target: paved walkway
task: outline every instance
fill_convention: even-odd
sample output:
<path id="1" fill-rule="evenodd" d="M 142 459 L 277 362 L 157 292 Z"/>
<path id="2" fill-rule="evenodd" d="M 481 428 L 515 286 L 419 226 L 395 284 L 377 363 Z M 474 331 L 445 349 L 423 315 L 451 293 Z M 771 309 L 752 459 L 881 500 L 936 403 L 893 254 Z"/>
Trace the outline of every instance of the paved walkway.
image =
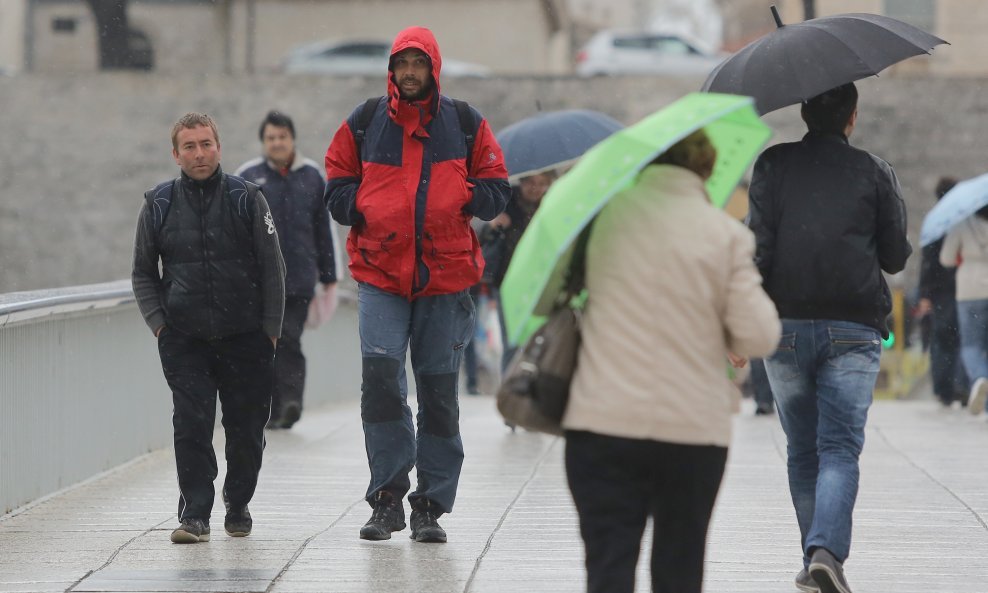
<path id="1" fill-rule="evenodd" d="M 467 453 L 456 511 L 442 519 L 451 541 L 445 545 L 412 543 L 404 531 L 388 542 L 361 542 L 356 534 L 370 512 L 361 499 L 367 477 L 357 402 L 309 411 L 293 431 L 270 434 L 260 485 L 251 507 L 256 529 L 249 538 L 232 539 L 222 533 L 222 504 L 217 500 L 212 542 L 194 545 L 169 544 L 177 493 L 171 451 L 154 452 L 130 464 L 0 519 L 0 592 L 109 591 L 195 591 L 405 593 L 580 591 L 583 585 L 582 548 L 562 468 L 562 441 L 531 433 L 510 434 L 499 421 L 490 397 L 463 397 L 461 418 Z M 875 403 L 869 424 L 853 549 L 846 571 L 855 593 L 988 593 L 988 422 L 959 410 L 942 410 L 932 401 Z M 706 592 L 711 593 L 790 593 L 801 555 L 785 477 L 784 439 L 775 417 L 753 417 L 749 408 L 737 417 L 734 444 L 710 535 Z M 638 590 L 649 591 L 642 571 Z"/>

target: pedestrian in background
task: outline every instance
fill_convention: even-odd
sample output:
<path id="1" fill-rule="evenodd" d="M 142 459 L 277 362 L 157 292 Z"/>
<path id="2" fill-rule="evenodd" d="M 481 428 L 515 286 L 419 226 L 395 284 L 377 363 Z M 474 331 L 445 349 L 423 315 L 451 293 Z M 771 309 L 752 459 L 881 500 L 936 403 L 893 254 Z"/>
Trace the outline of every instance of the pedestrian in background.
<path id="1" fill-rule="evenodd" d="M 932 323 L 929 342 L 931 371 L 934 394 L 944 406 L 949 406 L 955 400 L 961 401 L 962 405 L 967 405 L 968 393 L 968 380 L 961 360 L 959 325 L 956 296 L 956 270 L 953 266 L 945 268 L 940 262 L 940 255 L 945 237 L 923 247 L 919 284 L 919 301 L 916 312 L 919 317 L 930 316 Z M 958 182 L 955 178 L 941 177 L 934 192 L 938 201 Z"/>
<path id="2" fill-rule="evenodd" d="M 551 170 L 520 178 L 518 187 L 512 188 L 511 197 L 504 211 L 486 225 L 481 232 L 481 242 L 484 247 L 485 258 L 490 268 L 485 273 L 497 293 L 518 244 L 550 186 L 557 178 L 556 172 Z M 505 370 L 513 357 L 517 348 L 508 345 L 503 312 L 498 298 L 498 317 L 500 324 L 503 349 L 501 368 Z"/>
<path id="3" fill-rule="evenodd" d="M 446 542 L 447 535 L 437 518 L 453 509 L 464 453 L 459 426 L 458 379 L 462 350 L 473 333 L 476 312 L 468 290 L 480 280 L 484 264 L 479 243 L 470 223 L 473 216 L 489 221 L 503 211 L 509 190 L 502 154 L 486 120 L 473 108 L 440 94 L 441 54 L 431 30 L 412 26 L 397 34 L 388 65 L 387 95 L 358 107 L 339 127 L 326 154 L 327 202 L 335 220 L 351 227 L 347 242 L 351 274 L 358 283 L 358 314 L 363 370 L 361 413 L 371 477 L 365 498 L 374 510 L 359 534 L 362 539 L 383 540 L 406 527 L 402 499 L 411 487 L 409 472 L 417 468 L 417 488 L 409 495 L 411 535 L 416 542 Z M 406 351 L 410 349 L 417 390 L 417 427 L 407 402 Z"/>
<path id="4" fill-rule="evenodd" d="M 172 543 L 208 542 L 217 463 L 212 443 L 218 394 L 226 442 L 227 471 L 222 492 L 226 508 L 224 527 L 229 536 L 249 536 L 253 522 L 247 506 L 255 491 L 264 449 L 264 427 L 270 413 L 274 353 L 282 325 L 285 269 L 272 216 L 263 194 L 255 185 L 223 172 L 220 165 L 221 150 L 217 125 L 207 114 L 187 113 L 172 127 L 173 156 L 182 174 L 148 191 L 139 215 L 133 262 L 132 283 L 138 306 L 148 326 L 156 337 L 164 375 L 173 395 L 174 444 L 179 486 L 178 518 L 182 524 L 171 533 Z"/>
<path id="5" fill-rule="evenodd" d="M 956 297 L 960 336 L 960 352 L 967 378 L 972 382 L 967 404 L 968 410 L 973 415 L 980 414 L 988 403 L 988 207 L 984 207 L 953 228 L 943 240 L 939 261 L 946 268 L 956 268 Z"/>
<path id="6" fill-rule="evenodd" d="M 301 336 L 317 282 L 327 291 L 336 292 L 337 275 L 332 224 L 323 200 L 325 189 L 322 170 L 315 162 L 302 156 L 296 146 L 296 132 L 292 119 L 282 112 L 270 111 L 261 123 L 258 133 L 262 146 L 262 155 L 241 165 L 236 174 L 261 187 L 271 209 L 286 267 L 284 324 L 275 359 L 275 385 L 268 428 L 290 428 L 301 418 L 306 371 L 306 360 L 301 348 Z"/>
<path id="7" fill-rule="evenodd" d="M 704 184 L 713 171 L 717 153 L 702 130 L 677 143 L 641 172 L 634 186 L 615 196 L 595 219 L 586 252 L 586 284 L 588 299 L 581 325 L 582 340 L 578 363 L 563 424 L 566 431 L 565 466 L 585 546 L 589 593 L 632 593 L 643 531 L 650 516 L 654 526 L 650 568 L 653 593 L 700 593 L 708 525 L 725 466 L 731 435 L 731 416 L 740 402 L 725 370 L 725 358 L 742 367 L 745 356 L 769 355 L 779 340 L 779 320 L 754 265 L 754 239 L 744 225 L 710 203 Z"/>
<path id="8" fill-rule="evenodd" d="M 850 552 L 852 515 L 858 488 L 860 455 L 864 441 L 864 429 L 879 369 L 882 337 L 889 335 L 886 319 L 891 310 L 891 294 L 882 272 L 901 272 L 911 251 L 906 234 L 906 214 L 897 179 L 890 165 L 874 155 L 851 146 L 848 140 L 857 122 L 857 89 L 848 83 L 802 103 L 801 115 L 809 130 L 801 141 L 776 145 L 766 150 L 755 163 L 751 184 L 749 224 L 757 240 L 756 261 L 766 289 L 782 317 L 782 338 L 775 354 L 766 360 L 766 368 L 787 442 L 789 486 L 801 534 L 803 569 L 795 576 L 797 589 L 827 593 L 850 593 L 842 566 Z"/>

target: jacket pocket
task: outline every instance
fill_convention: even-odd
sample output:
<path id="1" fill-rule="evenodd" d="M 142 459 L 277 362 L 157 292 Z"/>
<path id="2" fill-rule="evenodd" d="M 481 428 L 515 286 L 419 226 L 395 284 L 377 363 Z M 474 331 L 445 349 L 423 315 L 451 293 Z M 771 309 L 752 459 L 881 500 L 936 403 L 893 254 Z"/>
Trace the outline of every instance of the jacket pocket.
<path id="1" fill-rule="evenodd" d="M 363 263 L 390 278 L 397 278 L 400 255 L 397 251 L 396 239 L 397 233 L 393 232 L 383 239 L 376 239 L 358 235 L 357 242 L 357 247 Z"/>

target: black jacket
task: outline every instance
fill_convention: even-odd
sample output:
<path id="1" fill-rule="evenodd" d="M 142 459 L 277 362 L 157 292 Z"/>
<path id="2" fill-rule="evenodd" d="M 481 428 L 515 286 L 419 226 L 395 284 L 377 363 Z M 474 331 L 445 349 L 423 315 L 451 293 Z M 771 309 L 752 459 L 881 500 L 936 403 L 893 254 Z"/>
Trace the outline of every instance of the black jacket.
<path id="1" fill-rule="evenodd" d="M 256 193 L 252 221 L 248 222 L 235 211 L 234 204 L 226 195 L 226 177 L 220 168 L 206 181 L 195 181 L 183 174 L 173 193 L 170 207 L 161 227 L 156 233 L 146 203 L 142 208 L 138 222 L 132 279 L 136 300 L 151 331 L 163 324 L 194 337 L 209 340 L 263 329 L 271 337 L 280 337 L 284 305 L 284 266 L 272 217 L 262 193 Z"/>
<path id="2" fill-rule="evenodd" d="M 906 214 L 898 182 L 890 165 L 874 155 L 850 146 L 843 135 L 810 132 L 799 142 L 777 145 L 766 150 L 756 162 L 749 192 L 749 225 L 756 237 L 756 263 L 762 275 L 764 287 L 777 306 L 781 318 L 846 320 L 868 325 L 888 336 L 886 318 L 891 310 L 891 294 L 881 271 L 893 274 L 902 270 L 912 250 L 906 235 Z"/>
<path id="3" fill-rule="evenodd" d="M 511 223 L 507 229 L 496 229 L 489 224 L 485 225 L 481 231 L 479 239 L 482 245 L 485 262 L 483 281 L 491 283 L 496 287 L 500 287 L 515 250 L 521 238 L 534 215 L 535 211 L 524 207 L 521 202 L 518 188 L 512 188 L 512 198 L 508 201 L 504 212 L 509 216 Z"/>
<path id="4" fill-rule="evenodd" d="M 919 298 L 927 298 L 934 302 L 954 301 L 956 294 L 956 268 L 946 268 L 939 263 L 939 256 L 944 240 L 942 238 L 922 248 L 922 258 L 919 285 Z"/>
<path id="5" fill-rule="evenodd" d="M 273 214 L 286 267 L 285 289 L 287 295 L 311 297 L 317 280 L 325 285 L 337 282 L 334 244 L 329 213 L 323 202 L 325 184 L 318 167 L 313 161 L 296 156 L 294 163 L 285 175 L 274 169 L 264 157 L 249 161 L 240 167 L 236 174 L 260 186 Z"/>

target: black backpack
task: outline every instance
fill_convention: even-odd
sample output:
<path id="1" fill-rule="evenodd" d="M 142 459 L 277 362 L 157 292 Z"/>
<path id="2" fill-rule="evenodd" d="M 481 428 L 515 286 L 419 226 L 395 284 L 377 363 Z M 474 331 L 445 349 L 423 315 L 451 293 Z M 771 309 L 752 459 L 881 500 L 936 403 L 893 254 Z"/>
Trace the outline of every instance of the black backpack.
<path id="1" fill-rule="evenodd" d="M 249 231 L 253 227 L 254 205 L 259 186 L 234 175 L 225 175 L 227 183 L 227 189 L 226 194 L 240 218 L 244 221 Z M 174 185 L 181 180 L 177 178 L 159 184 L 144 194 L 148 210 L 151 212 L 153 228 L 155 235 L 159 232 L 169 211 L 172 198 Z"/>
<path id="2" fill-rule="evenodd" d="M 466 160 L 467 170 L 469 170 L 478 125 L 474 120 L 468 103 L 457 99 L 451 99 L 456 109 L 461 130 L 464 134 L 466 145 Z M 356 129 L 353 133 L 358 155 L 359 155 L 364 138 L 378 106 L 383 96 L 369 98 L 363 105 L 356 119 Z"/>

